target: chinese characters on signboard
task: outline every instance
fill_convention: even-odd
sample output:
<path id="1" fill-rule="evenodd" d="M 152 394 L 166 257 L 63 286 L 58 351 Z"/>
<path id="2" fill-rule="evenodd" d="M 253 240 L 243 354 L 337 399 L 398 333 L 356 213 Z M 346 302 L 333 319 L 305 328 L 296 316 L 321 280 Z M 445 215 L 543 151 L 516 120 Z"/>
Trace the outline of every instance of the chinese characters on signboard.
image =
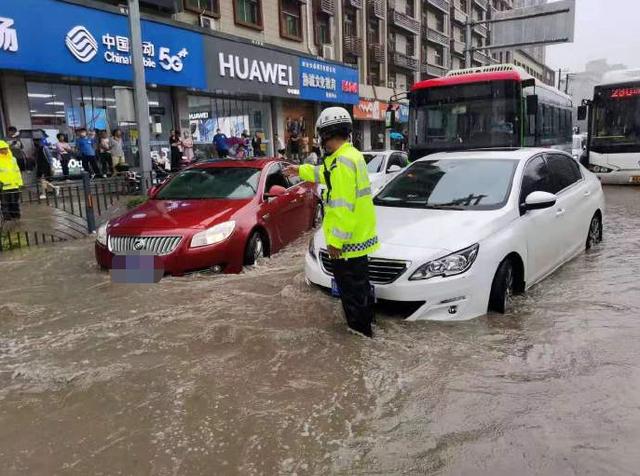
<path id="1" fill-rule="evenodd" d="M 304 99 L 338 103 L 355 104 L 359 101 L 359 92 L 358 73 L 355 69 L 339 65 L 330 64 L 323 61 L 300 58 L 300 65 L 301 83 L 300 96 Z"/>

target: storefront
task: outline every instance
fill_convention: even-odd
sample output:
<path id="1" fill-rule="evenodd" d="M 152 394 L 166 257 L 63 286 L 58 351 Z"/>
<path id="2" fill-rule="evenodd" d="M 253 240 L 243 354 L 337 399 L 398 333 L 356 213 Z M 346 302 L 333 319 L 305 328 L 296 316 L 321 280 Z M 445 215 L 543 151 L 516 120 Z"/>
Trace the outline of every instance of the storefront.
<path id="1" fill-rule="evenodd" d="M 154 153 L 165 156 L 169 150 L 168 136 L 173 128 L 188 130 L 201 154 L 210 157 L 212 140 L 217 128 L 232 138 L 245 132 L 262 137 L 265 153 L 274 154 L 273 137 L 276 132 L 283 137 L 295 129 L 310 135 L 321 104 L 339 104 L 349 106 L 358 102 L 358 70 L 336 64 L 309 58 L 281 49 L 194 31 L 189 28 L 142 20 L 143 51 L 149 101 L 149 125 Z M 4 123 L 23 129 L 42 128 L 51 138 L 61 131 L 73 141 L 77 129 L 84 128 L 110 132 L 117 128 L 123 130 L 130 163 L 137 165 L 136 155 L 138 134 L 131 86 L 132 76 L 128 23 L 127 16 L 56 0 L 25 0 L 0 4 L 0 17 L 4 18 L 4 41 L 0 47 L 0 91 L 2 95 L 1 113 Z M 289 127 L 295 118 L 298 127 Z"/>

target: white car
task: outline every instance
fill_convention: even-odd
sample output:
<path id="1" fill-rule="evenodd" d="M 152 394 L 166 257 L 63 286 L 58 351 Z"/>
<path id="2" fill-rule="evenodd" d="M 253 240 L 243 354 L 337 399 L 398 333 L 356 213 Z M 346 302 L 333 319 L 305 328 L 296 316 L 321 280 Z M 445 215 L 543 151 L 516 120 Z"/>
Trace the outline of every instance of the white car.
<path id="1" fill-rule="evenodd" d="M 408 165 L 408 156 L 406 152 L 393 150 L 375 150 L 373 151 L 366 151 L 362 152 L 366 163 L 373 193 L 378 190 L 399 172 Z"/>
<path id="2" fill-rule="evenodd" d="M 517 149 L 513 150 L 455 152 L 434 154 L 413 163 L 390 182 L 374 197 L 381 248 L 370 257 L 369 270 L 377 298 L 411 304 L 412 310 L 409 320 L 435 320 L 450 321 L 471 319 L 491 311 L 504 312 L 510 306 L 512 293 L 520 293 L 542 280 L 572 258 L 601 241 L 605 197 L 598 179 L 566 153 L 548 149 Z M 331 263 L 328 257 L 323 233 L 319 231 L 315 235 L 305 259 L 305 272 L 307 280 L 328 289 L 332 286 Z"/>

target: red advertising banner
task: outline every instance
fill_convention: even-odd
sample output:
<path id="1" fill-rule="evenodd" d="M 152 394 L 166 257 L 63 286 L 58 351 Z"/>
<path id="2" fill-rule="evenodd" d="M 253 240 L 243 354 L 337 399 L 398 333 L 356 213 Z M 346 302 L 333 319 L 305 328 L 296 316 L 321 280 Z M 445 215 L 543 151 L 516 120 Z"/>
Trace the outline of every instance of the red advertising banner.
<path id="1" fill-rule="evenodd" d="M 385 116 L 387 104 L 381 101 L 364 99 L 360 99 L 359 103 L 355 105 L 353 109 L 354 113 L 354 119 L 358 120 L 381 121 L 385 121 Z"/>

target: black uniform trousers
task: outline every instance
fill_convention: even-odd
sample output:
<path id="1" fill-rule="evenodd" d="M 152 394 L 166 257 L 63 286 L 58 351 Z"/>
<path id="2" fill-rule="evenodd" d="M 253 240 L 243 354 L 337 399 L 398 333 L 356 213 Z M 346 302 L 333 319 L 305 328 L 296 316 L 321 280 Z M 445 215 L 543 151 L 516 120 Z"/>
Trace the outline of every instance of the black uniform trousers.
<path id="1" fill-rule="evenodd" d="M 372 330 L 371 326 L 374 319 L 373 298 L 368 273 L 368 257 L 364 256 L 356 258 L 333 260 L 333 274 L 340 293 L 342 303 L 348 326 L 354 330 L 370 337 L 372 336 Z"/>

